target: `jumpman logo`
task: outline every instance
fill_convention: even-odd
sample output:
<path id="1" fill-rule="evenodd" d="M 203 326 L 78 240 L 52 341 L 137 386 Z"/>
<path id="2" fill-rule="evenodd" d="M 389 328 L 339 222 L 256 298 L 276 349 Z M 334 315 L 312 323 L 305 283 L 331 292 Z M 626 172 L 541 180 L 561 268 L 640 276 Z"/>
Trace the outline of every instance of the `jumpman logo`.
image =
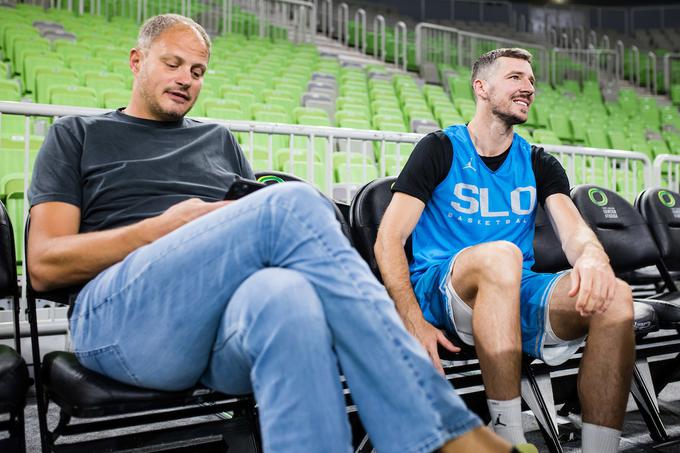
<path id="1" fill-rule="evenodd" d="M 494 422 L 494 426 L 502 426 L 506 427 L 508 426 L 500 421 L 501 414 L 498 414 L 496 421 Z"/>
<path id="2" fill-rule="evenodd" d="M 472 159 L 471 157 L 467 164 L 462 168 L 465 169 L 470 169 L 476 172 L 476 169 L 473 167 L 472 163 Z"/>

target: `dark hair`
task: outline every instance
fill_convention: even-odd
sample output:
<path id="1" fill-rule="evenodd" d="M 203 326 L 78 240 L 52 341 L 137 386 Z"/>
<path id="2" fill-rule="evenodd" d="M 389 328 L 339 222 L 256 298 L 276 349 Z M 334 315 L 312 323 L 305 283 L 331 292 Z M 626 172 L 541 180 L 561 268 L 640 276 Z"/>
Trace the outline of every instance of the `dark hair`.
<path id="1" fill-rule="evenodd" d="M 473 84 L 476 79 L 480 78 L 480 73 L 484 72 L 489 68 L 494 65 L 498 58 L 505 57 L 525 60 L 530 63 L 532 62 L 532 54 L 527 50 L 520 48 L 500 48 L 488 52 L 480 56 L 477 61 L 473 64 L 472 70 L 471 83 Z"/>

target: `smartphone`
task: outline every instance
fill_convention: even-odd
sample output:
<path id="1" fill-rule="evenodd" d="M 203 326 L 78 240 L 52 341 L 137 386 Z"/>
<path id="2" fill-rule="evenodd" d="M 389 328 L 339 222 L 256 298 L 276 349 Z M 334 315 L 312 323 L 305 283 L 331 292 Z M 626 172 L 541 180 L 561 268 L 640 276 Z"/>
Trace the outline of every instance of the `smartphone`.
<path id="1" fill-rule="evenodd" d="M 224 200 L 235 200 L 243 197 L 253 192 L 262 188 L 266 187 L 266 185 L 262 183 L 255 181 L 243 178 L 237 175 L 235 175 L 234 179 L 224 197 Z"/>

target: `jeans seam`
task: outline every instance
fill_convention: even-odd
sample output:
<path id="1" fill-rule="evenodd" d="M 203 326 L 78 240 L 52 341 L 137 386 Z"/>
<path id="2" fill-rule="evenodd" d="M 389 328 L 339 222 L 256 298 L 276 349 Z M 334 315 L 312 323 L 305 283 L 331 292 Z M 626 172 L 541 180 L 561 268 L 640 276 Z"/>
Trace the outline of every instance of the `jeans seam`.
<path id="1" fill-rule="evenodd" d="M 435 428 L 438 430 L 442 430 L 442 421 L 433 403 L 432 395 L 425 388 L 421 375 L 417 372 L 416 368 L 408 358 L 402 345 L 398 338 L 393 335 L 386 318 L 382 315 L 381 311 L 377 309 L 376 303 L 355 284 L 355 279 L 351 278 L 353 273 L 340 261 L 336 261 L 338 268 L 341 268 L 349 279 L 350 283 L 358 293 L 365 297 L 367 301 L 371 301 L 370 306 L 378 316 L 383 324 L 392 341 L 400 350 L 402 359 L 412 374 L 430 405 L 432 412 L 438 415 Z M 285 206 L 291 216 L 317 240 L 323 247 L 321 247 L 332 260 L 334 257 L 328 245 L 313 227 L 302 220 L 295 211 L 288 206 Z"/>

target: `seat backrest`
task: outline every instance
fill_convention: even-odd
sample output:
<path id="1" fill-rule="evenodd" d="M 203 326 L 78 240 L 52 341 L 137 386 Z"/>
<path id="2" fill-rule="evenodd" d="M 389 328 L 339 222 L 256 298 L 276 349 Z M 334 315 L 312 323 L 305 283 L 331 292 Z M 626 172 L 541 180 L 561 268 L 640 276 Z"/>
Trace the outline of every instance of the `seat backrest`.
<path id="1" fill-rule="evenodd" d="M 671 190 L 658 188 L 653 188 L 642 191 L 635 201 L 635 205 L 645 220 L 653 236 L 664 262 L 669 270 L 680 271 L 680 194 Z"/>
<path id="2" fill-rule="evenodd" d="M 660 262 L 660 255 L 645 221 L 635 208 L 621 196 L 610 190 L 587 184 L 574 187 L 571 192 L 571 197 L 587 224 L 593 229 L 609 257 L 613 269 L 617 272 L 630 271 L 647 266 L 656 265 Z"/>
<path id="3" fill-rule="evenodd" d="M 0 201 L 0 297 L 13 297 L 18 295 L 17 273 L 15 253 L 14 235 L 12 225 L 7 211 L 4 205 Z"/>
<path id="4" fill-rule="evenodd" d="M 291 181 L 302 182 L 306 182 L 306 181 L 288 173 L 273 171 L 263 171 L 255 173 L 256 180 L 268 185 Z M 336 219 L 340 224 L 342 232 L 352 244 L 353 240 L 347 214 L 347 208 L 344 204 L 336 202 L 320 192 L 323 196 L 329 200 L 334 208 Z"/>
<path id="5" fill-rule="evenodd" d="M 384 177 L 373 181 L 362 187 L 355 195 L 350 206 L 350 223 L 355 246 L 361 255 L 367 262 L 372 271 L 379 280 L 382 280 L 373 248 L 376 241 L 378 229 L 383 216 L 392 198 L 391 188 L 396 179 L 395 177 Z"/>
<path id="6" fill-rule="evenodd" d="M 534 250 L 535 263 L 532 269 L 536 272 L 556 272 L 569 269 L 570 265 L 564 253 L 559 240 L 553 228 L 549 218 L 545 210 L 539 204 L 537 208 L 533 246 Z"/>

